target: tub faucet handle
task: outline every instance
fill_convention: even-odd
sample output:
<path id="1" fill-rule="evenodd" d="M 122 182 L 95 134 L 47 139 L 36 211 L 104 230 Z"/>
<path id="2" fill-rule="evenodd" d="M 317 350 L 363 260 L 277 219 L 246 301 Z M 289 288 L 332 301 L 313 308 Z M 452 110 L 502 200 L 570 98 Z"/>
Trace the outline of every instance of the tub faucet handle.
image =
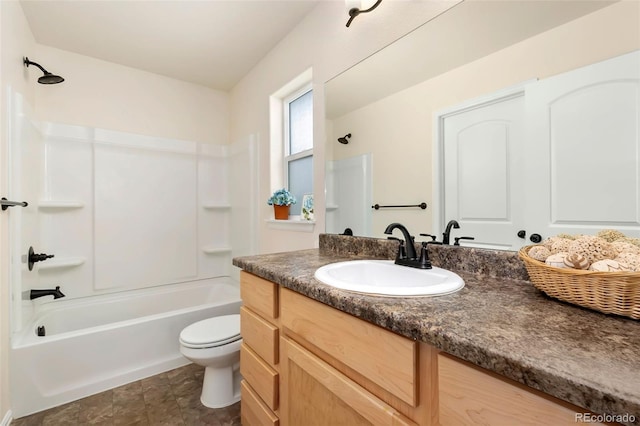
<path id="1" fill-rule="evenodd" d="M 45 253 L 41 253 L 39 254 L 35 253 L 33 247 L 30 247 L 28 253 L 28 267 L 29 271 L 33 270 L 33 265 L 37 262 L 44 261 L 50 258 L 54 258 L 54 255 L 49 255 Z"/>

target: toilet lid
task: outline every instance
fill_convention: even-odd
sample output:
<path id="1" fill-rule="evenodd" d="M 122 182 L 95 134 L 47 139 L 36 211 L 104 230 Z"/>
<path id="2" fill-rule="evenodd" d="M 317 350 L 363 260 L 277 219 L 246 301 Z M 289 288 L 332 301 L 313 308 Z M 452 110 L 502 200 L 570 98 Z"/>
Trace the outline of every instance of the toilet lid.
<path id="1" fill-rule="evenodd" d="M 221 346 L 240 339 L 240 314 L 229 315 L 216 317 L 203 320 L 190 325 L 183 329 L 180 335 L 180 342 L 184 345 L 191 348 L 203 348 L 208 347 Z"/>

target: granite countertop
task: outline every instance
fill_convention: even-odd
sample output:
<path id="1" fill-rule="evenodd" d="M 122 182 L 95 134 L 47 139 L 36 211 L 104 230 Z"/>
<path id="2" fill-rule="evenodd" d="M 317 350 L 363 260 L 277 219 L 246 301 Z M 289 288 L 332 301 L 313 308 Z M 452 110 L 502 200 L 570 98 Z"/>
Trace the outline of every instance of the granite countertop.
<path id="1" fill-rule="evenodd" d="M 443 351 L 558 398 L 600 414 L 634 416 L 635 420 L 623 423 L 640 425 L 640 321 L 612 315 L 606 315 L 549 298 L 530 284 L 522 264 L 514 253 L 448 247 L 432 247 L 433 264 L 456 271 L 465 280 L 465 287 L 457 293 L 435 297 L 398 298 L 365 295 L 336 289 L 314 279 L 314 271 L 325 264 L 352 259 L 373 258 L 392 258 L 396 246 L 384 240 L 321 235 L 319 249 L 233 258 L 233 264 L 247 271 L 340 310 L 409 338 L 430 344 Z"/>

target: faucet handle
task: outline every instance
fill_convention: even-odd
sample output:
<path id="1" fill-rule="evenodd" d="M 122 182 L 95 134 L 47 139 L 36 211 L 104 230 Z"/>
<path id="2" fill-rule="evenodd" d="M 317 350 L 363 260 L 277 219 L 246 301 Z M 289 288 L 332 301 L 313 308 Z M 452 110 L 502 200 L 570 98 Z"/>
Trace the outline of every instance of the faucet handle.
<path id="1" fill-rule="evenodd" d="M 428 237 L 432 238 L 431 239 L 431 241 L 435 241 L 437 237 L 436 236 L 431 234 L 422 233 L 418 235 Z"/>
<path id="2" fill-rule="evenodd" d="M 405 259 L 407 258 L 405 246 L 404 244 L 405 244 L 403 240 L 395 237 L 386 237 L 390 240 L 395 240 L 399 242 L 398 251 L 396 256 L 396 260 L 400 260 Z"/>
<path id="3" fill-rule="evenodd" d="M 454 240 L 454 246 L 460 246 L 460 240 L 473 240 L 476 238 L 472 237 L 456 237 Z"/>
<path id="4" fill-rule="evenodd" d="M 422 242 L 421 245 L 421 250 L 419 260 L 419 264 L 421 269 L 431 269 L 432 267 L 431 261 L 430 261 L 428 253 L 428 244 L 432 242 Z"/>

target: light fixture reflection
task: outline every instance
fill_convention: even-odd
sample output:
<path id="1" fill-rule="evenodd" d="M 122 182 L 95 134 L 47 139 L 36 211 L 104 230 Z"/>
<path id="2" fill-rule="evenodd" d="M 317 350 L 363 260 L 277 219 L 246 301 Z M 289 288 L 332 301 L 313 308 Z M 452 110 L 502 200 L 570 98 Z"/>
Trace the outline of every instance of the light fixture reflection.
<path id="1" fill-rule="evenodd" d="M 349 27 L 355 17 L 362 13 L 366 13 L 370 12 L 379 6 L 382 0 L 377 0 L 372 6 L 366 9 L 362 9 L 362 1 L 358 1 L 358 6 L 352 6 L 349 10 L 348 15 L 349 13 L 349 19 L 347 23 L 346 22 L 346 27 Z M 347 6 L 353 5 L 352 1 L 347 0 Z"/>

